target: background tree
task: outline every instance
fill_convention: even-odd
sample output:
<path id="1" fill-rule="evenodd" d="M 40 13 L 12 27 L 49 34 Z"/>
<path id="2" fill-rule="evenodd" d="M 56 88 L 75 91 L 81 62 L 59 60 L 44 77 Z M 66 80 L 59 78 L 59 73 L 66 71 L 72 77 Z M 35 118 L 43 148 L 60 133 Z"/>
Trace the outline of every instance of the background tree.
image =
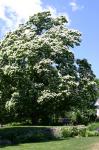
<path id="1" fill-rule="evenodd" d="M 97 94 L 97 98 L 99 98 L 99 79 L 97 77 L 95 81 L 96 81 L 96 88 Z"/>
<path id="2" fill-rule="evenodd" d="M 78 73 L 78 79 L 79 83 L 78 87 L 77 91 L 78 89 L 78 100 L 79 102 L 80 100 L 80 104 L 78 101 L 78 109 L 80 110 L 80 116 L 78 117 L 82 117 L 81 118 L 79 118 L 79 122 L 80 120 L 81 119 L 82 119 L 82 123 L 87 123 L 91 121 L 95 120 L 95 118 L 96 114 L 94 105 L 97 97 L 96 91 L 96 87 L 95 76 L 91 68 L 91 63 L 90 65 L 86 59 L 79 60 L 81 59 L 77 59 L 78 71 L 79 75 Z"/>

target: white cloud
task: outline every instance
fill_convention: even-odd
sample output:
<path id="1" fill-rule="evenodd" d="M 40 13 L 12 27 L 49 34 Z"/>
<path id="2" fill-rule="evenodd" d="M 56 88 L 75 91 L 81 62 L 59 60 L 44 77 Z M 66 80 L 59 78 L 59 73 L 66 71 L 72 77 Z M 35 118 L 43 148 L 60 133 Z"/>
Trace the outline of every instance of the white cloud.
<path id="1" fill-rule="evenodd" d="M 58 16 L 65 16 L 68 22 L 68 26 L 71 22 L 70 18 L 68 14 L 69 13 L 63 12 L 56 12 L 58 11 L 54 8 L 50 6 L 47 6 L 45 10 L 49 10 L 51 13 L 53 18 L 56 18 Z"/>
<path id="2" fill-rule="evenodd" d="M 65 15 L 68 20 L 70 20 L 68 14 L 66 13 L 58 13 L 56 9 L 50 6 L 45 6 L 45 8 L 43 8 L 42 4 L 42 0 L 0 0 L 0 19 L 4 22 L 6 23 L 1 27 L 0 31 L 1 29 L 2 31 L 1 30 L 2 35 L 3 35 L 10 30 L 12 30 L 16 28 L 19 24 L 27 20 L 29 16 L 31 16 L 36 13 L 41 12 L 39 11 L 50 10 L 51 12 L 53 17 L 55 17 L 61 15 Z"/>
<path id="3" fill-rule="evenodd" d="M 5 20 L 5 27 L 3 27 L 3 31 L 4 33 L 9 30 L 12 29 L 16 28 L 22 21 L 22 20 L 26 21 L 28 18 L 30 16 L 37 12 L 42 11 L 42 4 L 40 0 L 0 0 L 0 20 L 1 18 L 4 22 Z"/>
<path id="4" fill-rule="evenodd" d="M 76 0 L 74 0 L 70 2 L 69 4 L 71 7 L 73 12 L 74 11 L 75 11 L 83 9 L 85 7 L 83 5 L 79 5 Z"/>
<path id="5" fill-rule="evenodd" d="M 7 7 L 11 10 L 9 11 L 12 11 L 16 13 L 16 15 L 24 18 L 27 18 L 28 16 L 38 12 L 39 11 L 43 10 L 42 9 L 42 5 L 41 7 L 42 4 L 40 0 L 15 0 L 17 1 L 13 0 L 0 0 L 0 7 L 2 12 L 2 14 L 1 13 L 0 15 L 1 18 L 2 16 L 1 15 L 2 15 L 3 13 L 3 15 L 4 17 L 4 9 Z"/>

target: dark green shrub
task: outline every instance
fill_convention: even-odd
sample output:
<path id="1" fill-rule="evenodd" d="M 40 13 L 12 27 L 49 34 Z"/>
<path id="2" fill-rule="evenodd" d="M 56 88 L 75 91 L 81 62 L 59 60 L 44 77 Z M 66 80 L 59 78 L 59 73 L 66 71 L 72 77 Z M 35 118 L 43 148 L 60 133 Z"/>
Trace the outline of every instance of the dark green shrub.
<path id="1" fill-rule="evenodd" d="M 23 126 L 18 127 L 20 126 L 16 127 L 2 128 L 0 130 L 0 138 L 4 141 L 5 141 L 9 142 L 13 144 L 14 143 L 22 143 L 27 142 L 44 141 L 56 139 L 60 139 L 69 137 L 73 137 L 78 136 L 78 137 L 83 136 L 81 137 L 92 136 L 99 136 L 99 131 L 97 130 L 92 130 L 94 131 L 88 130 L 90 129 L 84 126 L 71 126 L 55 127 L 39 127 L 25 126 L 21 127 Z"/>
<path id="2" fill-rule="evenodd" d="M 71 129 L 73 138 L 74 136 L 78 136 L 79 135 L 79 131 L 77 127 L 74 127 Z"/>

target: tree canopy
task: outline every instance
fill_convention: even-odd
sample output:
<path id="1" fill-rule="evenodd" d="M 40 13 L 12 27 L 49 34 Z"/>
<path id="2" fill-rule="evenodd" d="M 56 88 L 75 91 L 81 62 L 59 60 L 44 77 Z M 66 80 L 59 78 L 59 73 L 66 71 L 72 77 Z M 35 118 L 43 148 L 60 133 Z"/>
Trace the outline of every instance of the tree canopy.
<path id="1" fill-rule="evenodd" d="M 0 43 L 0 106 L 0 114 L 1 118 L 11 116 L 15 119 L 22 120 L 31 119 L 33 124 L 37 123 L 40 118 L 42 121 L 48 121 L 55 117 L 65 116 L 67 111 L 68 112 L 72 111 L 76 113 L 79 109 L 83 113 L 93 108 L 93 104 L 96 99 L 95 81 L 94 83 L 95 76 L 92 71 L 91 66 L 86 59 L 80 60 L 81 59 L 76 59 L 73 53 L 70 49 L 80 45 L 81 39 L 81 33 L 73 29 L 69 29 L 66 25 L 67 21 L 65 17 L 61 16 L 56 18 L 52 18 L 50 12 L 42 12 L 35 15 L 29 18 L 29 19 L 25 24 L 21 24 L 17 30 L 8 33 L 5 37 Z"/>

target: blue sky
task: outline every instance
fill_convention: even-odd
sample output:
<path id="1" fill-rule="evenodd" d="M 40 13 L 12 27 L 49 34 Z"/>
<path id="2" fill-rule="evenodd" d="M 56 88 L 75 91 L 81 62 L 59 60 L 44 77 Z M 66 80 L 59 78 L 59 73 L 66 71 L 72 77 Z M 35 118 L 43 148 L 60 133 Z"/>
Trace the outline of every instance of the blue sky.
<path id="1" fill-rule="evenodd" d="M 99 11 L 99 0 L 52 0 L 0 0 L 0 38 L 4 37 L 5 33 L 16 28 L 17 28 L 18 24 L 27 20 L 29 16 L 30 16 L 37 12 L 47 10 L 49 9 L 54 17 L 60 15 L 64 15 L 68 18 L 69 22 L 69 23 L 68 27 L 76 29 L 82 32 L 82 42 L 80 47 L 76 47 L 73 51 L 74 52 L 76 57 L 79 58 L 87 58 L 90 64 L 91 63 L 92 64 L 92 68 L 98 79 L 99 77 L 99 66 L 98 68 L 99 60 L 99 51 L 98 53 L 99 47 L 99 21 L 98 17 Z"/>

